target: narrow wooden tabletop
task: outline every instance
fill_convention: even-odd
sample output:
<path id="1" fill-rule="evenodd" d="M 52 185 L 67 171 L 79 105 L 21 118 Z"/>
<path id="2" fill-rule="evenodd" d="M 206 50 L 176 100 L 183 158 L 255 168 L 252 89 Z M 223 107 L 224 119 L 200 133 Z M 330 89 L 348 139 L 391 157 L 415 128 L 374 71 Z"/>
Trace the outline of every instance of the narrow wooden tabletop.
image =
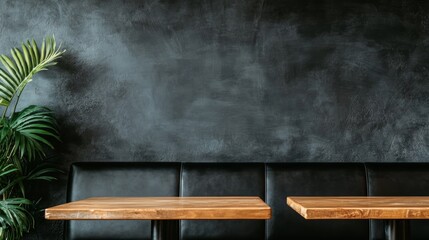
<path id="1" fill-rule="evenodd" d="M 271 208 L 258 197 L 96 197 L 64 204 L 45 209 L 45 218 L 51 220 L 88 220 L 92 219 L 117 220 L 126 220 L 131 219 L 136 220 L 169 220 L 218 219 L 267 219 L 271 218 Z"/>
<path id="2" fill-rule="evenodd" d="M 406 197 L 287 197 L 287 204 L 306 219 L 429 219 L 429 197 L 414 196 Z"/>

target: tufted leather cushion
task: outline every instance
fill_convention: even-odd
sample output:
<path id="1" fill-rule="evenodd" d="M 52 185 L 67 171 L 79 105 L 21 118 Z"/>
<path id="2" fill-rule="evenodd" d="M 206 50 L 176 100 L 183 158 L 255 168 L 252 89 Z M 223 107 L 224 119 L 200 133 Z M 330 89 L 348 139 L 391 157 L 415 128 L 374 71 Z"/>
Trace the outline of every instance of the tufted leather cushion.
<path id="1" fill-rule="evenodd" d="M 265 172 L 263 164 L 248 164 L 212 163 L 186 163 L 182 165 L 181 196 L 258 196 L 264 199 L 265 191 Z M 219 220 L 217 221 L 181 221 L 181 239 L 184 240 L 220 239 L 225 240 L 237 240 L 241 239 L 246 240 L 259 240 L 264 239 L 265 226 L 263 220 Z"/>
<path id="2" fill-rule="evenodd" d="M 289 164 L 267 164 L 267 204 L 271 206 L 273 215 L 272 219 L 267 221 L 267 240 L 274 240 L 326 239 L 335 240 L 368 239 L 369 234 L 368 225 L 368 220 L 306 220 L 286 205 L 285 200 L 287 196 L 322 196 L 337 195 L 366 196 L 366 183 L 365 172 L 363 164 L 333 164 L 303 163 L 297 164 L 291 163 Z"/>
<path id="3" fill-rule="evenodd" d="M 148 163 L 77 163 L 72 165 L 69 179 L 68 194 L 67 201 L 73 201 L 96 196 L 178 196 L 179 190 L 180 164 Z M 136 239 L 150 239 L 150 221 L 88 221 L 69 221 L 66 225 L 65 238 L 68 240 L 114 240 L 125 239 L 129 240 Z"/>
<path id="4" fill-rule="evenodd" d="M 371 164 L 366 164 L 368 177 L 368 195 L 373 196 L 429 196 L 429 164 L 425 163 L 369 163 Z M 425 220 L 410 220 L 410 229 L 411 239 L 416 240 L 425 240 L 429 239 L 429 221 Z M 382 220 L 371 221 L 371 239 L 384 239 L 384 226 Z"/>

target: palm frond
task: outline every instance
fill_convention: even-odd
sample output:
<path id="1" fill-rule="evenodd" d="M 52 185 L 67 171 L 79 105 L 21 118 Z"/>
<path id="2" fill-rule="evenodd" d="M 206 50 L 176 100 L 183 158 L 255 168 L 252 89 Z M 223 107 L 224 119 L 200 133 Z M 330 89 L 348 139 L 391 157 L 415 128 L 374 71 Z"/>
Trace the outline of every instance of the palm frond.
<path id="1" fill-rule="evenodd" d="M 11 174 L 12 173 L 17 171 L 17 170 L 14 166 L 13 164 L 5 164 L 2 162 L 4 166 L 1 166 L 0 169 L 0 181 L 1 183 L 1 179 Z"/>
<path id="2" fill-rule="evenodd" d="M 30 213 L 26 210 L 25 206 L 31 205 L 33 203 L 29 200 L 24 198 L 9 198 L 4 200 L 0 201 L 0 239 L 10 240 L 19 239 L 23 236 L 23 233 L 28 232 L 34 224 L 34 219 Z"/>
<path id="3" fill-rule="evenodd" d="M 55 148 L 52 144 L 52 139 L 60 140 L 57 123 L 52 114 L 52 111 L 44 107 L 32 105 L 14 114 L 8 121 L 3 123 L 4 127 L 0 127 L 0 140 L 2 140 L 1 146 L 6 144 L 10 145 L 9 150 L 10 148 L 9 156 L 15 156 L 24 157 L 30 161 L 37 157 L 44 156 L 44 146 Z M 7 149 L 6 145 L 3 149 Z M 3 133 L 4 130 L 7 133 Z"/>
<path id="4" fill-rule="evenodd" d="M 25 178 L 27 178 L 25 180 L 41 180 L 50 181 L 55 180 L 57 179 L 49 174 L 57 173 L 61 172 L 61 171 L 55 168 L 48 166 L 50 165 L 46 163 L 42 163 L 40 164 L 39 164 L 30 171 Z"/>
<path id="5" fill-rule="evenodd" d="M 34 39 L 21 44 L 22 50 L 14 47 L 11 51 L 12 59 L 5 55 L 0 55 L 0 61 L 4 68 L 0 68 L 0 106 L 8 107 L 15 96 L 19 96 L 22 91 L 29 82 L 32 81 L 33 75 L 39 72 L 47 69 L 47 67 L 55 65 L 57 60 L 66 50 L 61 50 L 61 46 L 57 46 L 54 36 L 51 37 L 46 37 L 42 43 L 41 49 L 39 49 Z"/>

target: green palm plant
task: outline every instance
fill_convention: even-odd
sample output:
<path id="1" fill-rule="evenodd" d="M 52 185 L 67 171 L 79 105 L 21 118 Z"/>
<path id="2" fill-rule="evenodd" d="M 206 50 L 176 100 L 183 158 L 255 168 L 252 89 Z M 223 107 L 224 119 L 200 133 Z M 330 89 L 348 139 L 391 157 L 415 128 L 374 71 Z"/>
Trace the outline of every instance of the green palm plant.
<path id="1" fill-rule="evenodd" d="M 4 108 L 0 120 L 0 239 L 9 240 L 19 239 L 34 226 L 34 219 L 29 210 L 34 203 L 25 197 L 25 183 L 32 180 L 52 180 L 53 178 L 49 175 L 54 169 L 48 167 L 42 162 L 45 156 L 46 148 L 53 148 L 52 141 L 59 140 L 57 123 L 51 111 L 44 107 L 31 105 L 20 111 L 16 110 L 22 93 L 27 84 L 32 81 L 35 74 L 56 64 L 56 60 L 64 53 L 60 46 L 57 47 L 54 36 L 44 39 L 40 49 L 34 40 L 22 43 L 21 49 L 15 48 L 11 49 L 11 58 L 5 55 L 0 55 L 0 61 L 4 67 L 0 69 L 0 107 Z"/>

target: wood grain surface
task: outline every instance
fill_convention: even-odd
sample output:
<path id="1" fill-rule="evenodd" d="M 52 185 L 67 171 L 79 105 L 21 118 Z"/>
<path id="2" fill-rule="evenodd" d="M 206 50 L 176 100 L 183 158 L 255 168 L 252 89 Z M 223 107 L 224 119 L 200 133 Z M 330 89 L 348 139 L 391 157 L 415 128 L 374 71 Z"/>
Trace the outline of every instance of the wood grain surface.
<path id="1" fill-rule="evenodd" d="M 287 204 L 306 219 L 429 219 L 429 197 L 413 196 L 408 197 L 287 197 Z"/>
<path id="2" fill-rule="evenodd" d="M 165 220 L 222 219 L 267 219 L 271 218 L 271 208 L 258 197 L 97 197 L 68 203 L 45 209 L 45 218 L 51 220 L 88 220 L 92 219 L 109 220 L 126 220 L 130 219 L 149 220 Z"/>

